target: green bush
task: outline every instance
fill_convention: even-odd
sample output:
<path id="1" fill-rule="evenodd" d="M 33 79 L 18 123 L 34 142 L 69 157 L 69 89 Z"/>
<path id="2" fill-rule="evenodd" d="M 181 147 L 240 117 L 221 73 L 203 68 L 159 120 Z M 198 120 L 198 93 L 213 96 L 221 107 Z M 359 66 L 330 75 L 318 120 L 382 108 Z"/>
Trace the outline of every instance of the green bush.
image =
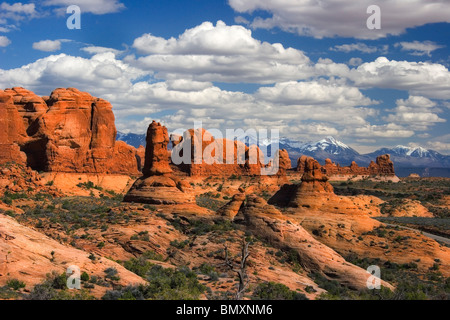
<path id="1" fill-rule="evenodd" d="M 200 296 L 207 288 L 199 283 L 196 274 L 186 267 L 182 267 L 177 269 L 165 268 L 155 264 L 148 272 L 147 275 L 148 285 L 129 286 L 116 290 L 111 290 L 106 292 L 102 299 L 107 300 L 142 300 L 146 299 L 159 300 L 190 300 L 199 299 Z"/>
<path id="2" fill-rule="evenodd" d="M 53 271 L 52 274 L 47 274 L 47 279 L 43 283 L 36 285 L 30 293 L 30 294 L 24 296 L 24 299 L 29 300 L 90 300 L 94 299 L 85 289 L 81 290 L 71 291 L 68 290 L 66 285 L 67 277 L 65 273 L 61 274 L 60 275 Z"/>
<path id="3" fill-rule="evenodd" d="M 18 290 L 22 288 L 25 288 L 25 283 L 17 279 L 11 279 L 7 281 L 6 285 L 10 288 L 17 291 Z"/>
<path id="4" fill-rule="evenodd" d="M 127 269 L 136 274 L 142 277 L 145 277 L 151 268 L 154 264 L 150 263 L 146 258 L 141 256 L 142 257 L 136 258 L 131 258 L 130 260 L 123 262 L 123 266 Z"/>
<path id="5" fill-rule="evenodd" d="M 80 280 L 81 278 L 81 281 L 85 281 L 85 282 L 89 281 L 90 277 L 88 273 L 84 272 L 81 274 Z"/>
<path id="6" fill-rule="evenodd" d="M 256 300 L 308 300 L 305 295 L 295 291 L 290 290 L 288 287 L 280 283 L 270 282 L 265 282 L 259 284 L 255 289 L 252 294 L 252 298 Z"/>
<path id="7" fill-rule="evenodd" d="M 188 243 L 189 245 L 189 240 L 180 241 L 176 240 L 174 240 L 170 242 L 170 245 L 178 249 L 183 249 Z"/>

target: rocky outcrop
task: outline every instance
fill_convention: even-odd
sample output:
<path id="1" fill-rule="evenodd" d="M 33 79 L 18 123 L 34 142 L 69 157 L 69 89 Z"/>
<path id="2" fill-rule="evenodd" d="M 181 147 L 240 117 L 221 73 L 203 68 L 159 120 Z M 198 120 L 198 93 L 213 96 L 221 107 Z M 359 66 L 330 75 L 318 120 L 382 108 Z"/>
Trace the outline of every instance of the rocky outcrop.
<path id="1" fill-rule="evenodd" d="M 39 174 L 39 173 L 24 165 L 16 164 L 4 164 L 0 166 L 0 196 L 6 193 L 12 194 L 15 193 L 19 193 L 28 195 L 45 194 L 49 194 L 53 196 L 61 196 L 61 194 L 56 187 L 44 182 Z"/>
<path id="2" fill-rule="evenodd" d="M 145 164 L 143 170 L 144 176 L 136 181 L 123 199 L 127 202 L 134 202 L 154 204 L 182 204 L 194 202 L 194 197 L 189 194 L 190 184 L 175 177 L 172 173 L 169 163 L 169 154 L 167 148 L 169 141 L 169 137 L 167 128 L 154 121 L 149 126 L 147 133 L 145 156 Z"/>
<path id="3" fill-rule="evenodd" d="M 243 142 L 224 139 L 216 139 L 207 130 L 203 129 L 191 129 L 185 132 L 183 137 L 173 136 L 172 140 L 174 147 L 172 151 L 172 161 L 182 170 L 192 176 L 228 176 L 235 175 L 256 176 L 261 175 L 261 170 L 264 166 L 264 155 L 257 145 L 246 146 Z"/>
<path id="4" fill-rule="evenodd" d="M 14 105 L 14 101 L 12 95 L 4 91 L 0 90 L 0 159 L 0 163 L 13 162 L 24 164 L 26 163 L 26 156 L 20 149 L 20 145 L 25 142 L 27 136 L 23 122 L 17 109 Z"/>
<path id="5" fill-rule="evenodd" d="M 382 213 L 392 217 L 425 217 L 432 218 L 435 216 L 427 208 L 422 205 L 420 201 L 404 198 L 406 199 L 396 199 L 382 204 L 383 209 Z"/>
<path id="6" fill-rule="evenodd" d="M 323 174 L 321 167 L 317 160 L 310 157 L 306 157 L 302 165 L 304 166 L 304 172 L 301 179 L 301 184 L 297 185 L 288 206 L 296 207 L 316 208 L 322 205 L 324 201 L 327 201 L 331 198 L 337 198 L 333 191 L 333 188 L 328 181 L 328 177 Z"/>
<path id="7" fill-rule="evenodd" d="M 277 175 L 281 176 L 285 176 L 287 171 L 287 170 L 291 169 L 291 161 L 289 157 L 289 155 L 286 149 L 279 149 L 276 154 L 275 157 L 276 161 L 278 161 L 278 170 Z"/>
<path id="8" fill-rule="evenodd" d="M 13 218 L 0 214 L 0 286 L 4 286 L 9 279 L 19 279 L 26 283 L 27 290 L 31 290 L 33 286 L 46 280 L 46 275 L 54 271 L 60 274 L 65 273 L 68 267 L 72 265 L 78 266 L 82 272 L 86 272 L 91 276 L 96 276 L 100 278 L 104 276 L 104 270 L 108 268 L 115 268 L 118 272 L 118 281 L 119 285 L 139 284 L 146 284 L 143 279 L 110 259 L 102 258 L 95 261 L 89 259 L 89 252 L 77 249 L 72 246 L 64 245 L 57 241 L 52 239 L 45 235 L 20 224 Z"/>
<path id="9" fill-rule="evenodd" d="M 194 198 L 189 193 L 183 192 L 181 187 L 173 177 L 167 176 L 149 176 L 151 177 L 141 178 L 136 181 L 124 198 L 124 202 L 132 202 L 152 204 L 163 205 L 171 205 L 189 203 L 194 203 Z"/>
<path id="10" fill-rule="evenodd" d="M 139 174 L 136 156 L 136 149 L 123 143 L 115 143 L 116 135 L 115 120 L 111 104 L 105 100 L 97 98 L 73 88 L 64 89 L 60 88 L 53 91 L 49 97 L 42 98 L 23 88 L 12 88 L 0 92 L 0 120 L 8 129 L 7 133 L 0 136 L 0 144 L 8 146 L 3 148 L 0 157 L 2 162 L 13 161 L 21 163 L 25 163 L 35 170 L 44 171 L 86 173 L 104 173 Z"/>
<path id="11" fill-rule="evenodd" d="M 324 173 L 318 161 L 310 157 L 302 157 L 299 163 L 304 169 L 300 184 L 285 184 L 269 199 L 269 203 L 284 207 L 301 208 L 295 209 L 297 214 L 304 211 L 325 212 L 353 215 L 358 215 L 365 214 L 367 210 L 364 210 L 358 207 L 357 201 L 348 197 L 340 197 L 335 194 L 332 185 L 328 182 L 328 178 Z"/>
<path id="12" fill-rule="evenodd" d="M 223 217 L 229 218 L 231 220 L 237 215 L 239 211 L 242 207 L 246 198 L 245 194 L 243 193 L 238 193 L 233 196 L 232 200 L 217 210 L 217 214 Z"/>
<path id="13" fill-rule="evenodd" d="M 394 165 L 392 161 L 390 160 L 390 156 L 387 154 L 376 157 L 376 162 L 371 161 L 368 167 L 360 167 L 354 160 L 350 166 L 346 166 L 342 167 L 338 164 L 333 163 L 330 159 L 326 159 L 324 164 L 321 168 L 322 172 L 331 178 L 334 176 L 342 175 L 347 176 L 382 176 L 393 177 L 395 176 Z M 303 156 L 298 159 L 297 164 L 297 170 L 299 173 L 303 173 L 305 169 L 305 160 L 311 157 Z"/>
<path id="14" fill-rule="evenodd" d="M 319 273 L 330 280 L 336 281 L 350 288 L 359 290 L 363 289 L 367 289 L 367 280 L 370 274 L 363 269 L 347 262 L 345 259 L 333 250 L 315 239 L 295 220 L 289 220 L 276 209 L 266 203 L 264 199 L 253 195 L 248 198 L 247 203 L 237 218 L 246 226 L 247 230 L 251 232 L 260 239 L 263 239 L 278 249 L 294 252 L 298 255 L 299 262 L 306 271 Z M 382 280 L 382 285 L 391 288 L 393 287 Z"/>
<path id="15" fill-rule="evenodd" d="M 148 128 L 147 132 L 146 141 L 146 145 L 151 147 L 146 148 L 145 153 L 145 162 L 144 166 L 143 171 L 144 176 L 161 175 L 167 174 L 173 172 L 169 165 L 170 154 L 167 148 L 169 141 L 169 137 L 168 133 L 167 128 L 163 126 L 159 123 L 153 121 Z"/>

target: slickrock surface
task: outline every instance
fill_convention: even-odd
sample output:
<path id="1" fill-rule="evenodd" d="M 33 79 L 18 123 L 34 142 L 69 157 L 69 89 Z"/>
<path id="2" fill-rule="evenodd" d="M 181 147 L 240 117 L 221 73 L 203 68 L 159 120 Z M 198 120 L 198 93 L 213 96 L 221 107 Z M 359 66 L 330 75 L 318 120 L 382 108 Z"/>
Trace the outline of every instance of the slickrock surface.
<path id="1" fill-rule="evenodd" d="M 266 240 L 275 247 L 282 249 L 294 250 L 298 254 L 300 262 L 305 269 L 308 270 L 322 273 L 325 277 L 339 282 L 344 285 L 354 289 L 365 289 L 370 274 L 363 269 L 345 261 L 345 259 L 330 248 L 316 240 L 299 224 L 295 221 L 289 220 L 273 207 L 267 204 L 262 198 L 252 195 L 249 198 L 247 203 L 242 212 L 246 227 L 256 235 Z M 383 281 L 382 284 L 387 287 L 392 288 L 391 285 Z"/>
<path id="2" fill-rule="evenodd" d="M 89 258 L 89 253 L 75 248 L 64 245 L 30 228 L 19 224 L 12 218 L 4 215 L 0 215 L 0 285 L 4 285 L 10 279 L 20 279 L 30 286 L 40 283 L 46 279 L 46 274 L 56 271 L 60 274 L 66 271 L 69 266 L 75 265 L 90 275 L 104 276 L 104 270 L 110 267 L 116 268 L 120 277 L 119 283 L 124 285 L 144 283 L 145 281 L 135 274 L 127 270 L 119 264 L 108 259 L 103 258 L 99 261 L 93 261 Z"/>

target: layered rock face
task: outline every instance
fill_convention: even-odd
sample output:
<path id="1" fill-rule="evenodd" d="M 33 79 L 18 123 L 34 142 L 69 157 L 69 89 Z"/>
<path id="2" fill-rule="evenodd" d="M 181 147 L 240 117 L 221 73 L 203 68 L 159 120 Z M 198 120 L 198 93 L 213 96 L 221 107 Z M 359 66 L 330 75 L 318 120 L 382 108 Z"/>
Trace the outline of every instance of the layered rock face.
<path id="1" fill-rule="evenodd" d="M 292 207 L 299 207 L 316 208 L 322 205 L 324 200 L 337 197 L 334 193 L 333 188 L 328 181 L 328 177 L 323 174 L 322 169 L 318 161 L 310 157 L 306 157 L 303 162 L 304 172 L 301 180 L 301 184 L 296 187 L 291 199 L 288 205 Z"/>
<path id="2" fill-rule="evenodd" d="M 45 193 L 50 194 L 53 196 L 61 196 L 61 194 L 55 186 L 46 185 L 39 174 L 39 173 L 26 166 L 18 164 L 9 164 L 0 166 L 0 196 L 6 192 L 11 193 L 15 193 L 20 192 L 28 195 L 32 195 L 40 193 Z"/>
<path id="3" fill-rule="evenodd" d="M 143 170 L 144 176 L 136 181 L 123 200 L 129 202 L 136 202 L 154 204 L 182 204 L 194 202 L 194 197 L 185 191 L 189 191 L 190 185 L 184 181 L 182 181 L 173 175 L 169 163 L 170 154 L 167 148 L 169 138 L 167 128 L 154 121 L 149 126 L 146 139 L 145 162 Z"/>
<path id="4" fill-rule="evenodd" d="M 291 162 L 289 156 L 289 155 L 286 149 L 278 149 L 275 156 L 275 161 L 277 162 L 278 168 L 276 175 L 281 176 L 285 176 L 287 171 L 287 170 L 291 169 Z"/>
<path id="5" fill-rule="evenodd" d="M 173 135 L 172 140 L 174 147 L 172 153 L 172 159 L 178 167 L 192 176 L 226 176 L 237 175 L 256 176 L 261 175 L 261 170 L 264 166 L 264 156 L 261 150 L 256 145 L 246 146 L 243 142 L 224 139 L 216 139 L 206 129 L 190 129 L 181 137 Z"/>
<path id="6" fill-rule="evenodd" d="M 362 214 L 362 212 L 354 202 L 350 198 L 337 196 L 322 169 L 318 161 L 310 157 L 303 157 L 299 164 L 305 169 L 300 184 L 285 184 L 280 189 L 269 201 L 269 203 L 286 207 L 299 208 L 296 212 L 306 211 L 339 213 L 343 213 L 351 215 L 356 214 Z"/>
<path id="7" fill-rule="evenodd" d="M 110 173 L 139 174 L 136 149 L 122 142 L 116 143 L 116 135 L 115 120 L 111 104 L 105 100 L 97 98 L 73 88 L 54 90 L 49 97 L 42 98 L 29 91 L 22 88 L 15 88 L 0 91 L 0 121 L 8 130 L 0 136 L 0 143 L 7 145 L 0 157 L 2 162 L 13 161 L 24 163 L 24 154 L 17 154 L 17 146 L 25 155 L 25 163 L 35 170 L 48 171 L 86 173 Z"/>
<path id="8" fill-rule="evenodd" d="M 242 207 L 246 198 L 245 194 L 243 193 L 238 193 L 233 196 L 232 200 L 217 210 L 217 214 L 223 217 L 229 218 L 231 221 L 236 216 Z"/>
<path id="9" fill-rule="evenodd" d="M 17 109 L 14 105 L 14 101 L 12 96 L 4 91 L 0 90 L 0 163 L 13 162 L 24 164 L 26 163 L 26 156 L 20 149 L 20 145 L 25 142 L 27 137 L 24 125 Z"/>
<path id="10" fill-rule="evenodd" d="M 264 239 L 269 242 L 273 246 L 282 250 L 291 250 L 297 254 L 300 263 L 305 270 L 317 272 L 331 280 L 335 280 L 344 285 L 354 289 L 367 289 L 366 284 L 370 274 L 363 269 L 347 262 L 343 257 L 333 250 L 315 239 L 295 220 L 290 220 L 274 207 L 267 204 L 265 200 L 255 195 L 248 196 L 246 204 L 240 212 L 235 221 L 239 221 L 246 225 L 248 231 L 250 231 L 259 238 Z M 392 288 L 390 284 L 382 281 L 382 285 Z"/>
<path id="11" fill-rule="evenodd" d="M 146 139 L 147 145 L 151 144 L 151 147 L 145 149 L 145 162 L 143 170 L 143 174 L 146 176 L 157 175 L 162 175 L 167 174 L 173 172 L 169 165 L 170 152 L 168 151 L 167 146 L 169 142 L 169 137 L 168 133 L 167 128 L 163 126 L 159 123 L 153 121 L 148 128 L 147 133 Z"/>
<path id="12" fill-rule="evenodd" d="M 387 154 L 376 157 L 376 162 L 371 161 L 368 167 L 359 167 L 355 161 L 352 162 L 350 166 L 346 166 L 342 167 L 338 164 L 333 163 L 330 159 L 325 159 L 325 165 L 321 166 L 322 172 L 329 176 L 338 175 L 347 175 L 351 176 L 355 175 L 372 176 L 395 176 L 394 166 L 392 161 L 390 160 L 390 156 Z M 299 173 L 303 173 L 305 169 L 305 160 L 310 157 L 303 156 L 298 159 L 297 164 L 297 170 Z"/>

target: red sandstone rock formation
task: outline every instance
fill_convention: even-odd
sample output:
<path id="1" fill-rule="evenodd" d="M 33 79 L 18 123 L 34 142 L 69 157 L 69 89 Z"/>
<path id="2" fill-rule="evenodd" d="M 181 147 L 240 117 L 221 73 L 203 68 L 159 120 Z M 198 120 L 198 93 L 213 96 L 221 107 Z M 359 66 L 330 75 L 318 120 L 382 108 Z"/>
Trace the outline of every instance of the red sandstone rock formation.
<path id="1" fill-rule="evenodd" d="M 167 128 L 163 126 L 159 123 L 153 121 L 148 128 L 147 132 L 146 141 L 146 145 L 151 147 L 146 148 L 145 157 L 145 162 L 144 166 L 143 171 L 144 176 L 158 175 L 162 175 L 173 172 L 169 165 L 169 160 L 170 154 L 168 151 L 167 146 L 169 142 L 169 138 Z"/>
<path id="2" fill-rule="evenodd" d="M 189 184 L 177 178 L 172 174 L 172 170 L 169 165 L 169 153 L 167 147 L 169 140 L 167 128 L 154 121 L 149 126 L 147 133 L 145 155 L 145 164 L 143 170 L 144 176 L 135 182 L 123 200 L 129 202 L 136 202 L 154 204 L 181 204 L 194 202 L 194 197 L 187 192 L 190 188 Z"/>
<path id="3" fill-rule="evenodd" d="M 178 158 L 180 163 L 175 162 L 182 170 L 193 176 L 220 176 L 243 175 L 261 175 L 261 170 L 264 166 L 264 156 L 260 149 L 255 145 L 248 147 L 242 142 L 225 139 L 215 139 L 209 132 L 204 129 L 189 129 L 181 138 L 177 136 L 172 139 L 174 147 L 172 154 L 172 160 L 174 160 L 174 156 Z"/>
<path id="4" fill-rule="evenodd" d="M 246 197 L 244 193 L 238 193 L 233 196 L 232 200 L 217 210 L 217 214 L 224 217 L 231 219 L 231 220 L 236 216 L 243 205 Z"/>
<path id="5" fill-rule="evenodd" d="M 304 167 L 304 171 L 301 184 L 296 186 L 292 194 L 292 196 L 288 205 L 292 207 L 303 207 L 314 208 L 322 206 L 324 202 L 328 201 L 331 198 L 336 198 L 336 196 L 331 185 L 328 181 L 328 177 L 323 174 L 322 169 L 318 161 L 310 157 L 305 158 L 303 163 Z"/>
<path id="6" fill-rule="evenodd" d="M 286 171 L 290 169 L 291 169 L 291 163 L 288 152 L 284 149 L 279 149 L 276 154 L 275 156 L 275 160 L 278 161 L 278 170 L 277 175 L 282 176 L 286 175 Z"/>
<path id="7" fill-rule="evenodd" d="M 265 200 L 255 195 L 249 195 L 246 205 L 242 209 L 234 221 L 243 221 L 247 230 L 252 232 L 257 237 L 265 240 L 275 247 L 284 250 L 291 250 L 297 254 L 299 262 L 305 270 L 317 272 L 331 280 L 337 281 L 342 284 L 351 288 L 358 289 L 366 289 L 367 278 L 371 275 L 363 269 L 348 262 L 335 251 L 318 241 L 305 230 L 302 225 L 293 219 L 289 219 L 273 206 L 267 204 Z M 381 285 L 392 288 L 391 285 L 383 281 Z"/>
<path id="8" fill-rule="evenodd" d="M 330 159 L 326 159 L 324 166 L 321 167 L 322 172 L 328 176 L 339 175 L 347 175 L 351 176 L 355 175 L 382 176 L 395 176 L 394 166 L 392 160 L 391 162 L 390 157 L 387 153 L 386 155 L 381 155 L 376 158 L 376 163 L 372 161 L 371 162 L 368 167 L 359 167 L 355 161 L 352 162 L 350 166 L 346 166 L 342 167 L 338 164 L 333 163 Z M 298 159 L 297 164 L 297 172 L 303 173 L 305 169 L 305 164 L 306 160 L 311 157 L 303 156 Z"/>
<path id="9" fill-rule="evenodd" d="M 143 170 L 145 163 L 145 147 L 141 145 L 140 145 L 136 152 L 136 156 L 138 164 L 138 170 L 141 171 Z"/>
<path id="10" fill-rule="evenodd" d="M 20 146 L 26 139 L 26 132 L 21 118 L 17 110 L 14 106 L 13 96 L 0 90 L 0 163 L 15 162 L 22 164 L 26 163 L 26 155 L 20 150 Z"/>
<path id="11" fill-rule="evenodd" d="M 110 103 L 105 100 L 97 98 L 73 88 L 54 90 L 50 96 L 44 99 L 23 88 L 15 88 L 0 91 L 0 121 L 7 130 L 1 133 L 0 144 L 5 147 L 0 152 L 0 162 L 14 161 L 27 164 L 35 170 L 86 173 L 108 173 L 139 174 L 136 156 L 136 149 L 123 143 L 116 143 L 116 130 L 114 122 L 114 116 Z"/>

